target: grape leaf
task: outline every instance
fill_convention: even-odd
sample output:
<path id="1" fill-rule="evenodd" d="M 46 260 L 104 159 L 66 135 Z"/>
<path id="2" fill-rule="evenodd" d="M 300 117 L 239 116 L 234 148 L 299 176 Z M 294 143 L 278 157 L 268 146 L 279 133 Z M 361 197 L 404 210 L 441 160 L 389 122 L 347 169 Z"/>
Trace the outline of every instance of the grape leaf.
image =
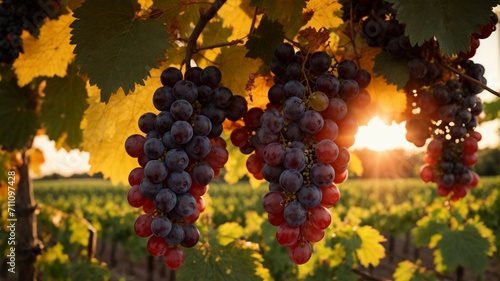
<path id="1" fill-rule="evenodd" d="M 44 125 L 46 132 L 50 139 L 56 141 L 63 136 L 67 145 L 71 148 L 78 148 L 82 141 L 82 132 L 80 128 L 80 124 L 83 118 L 83 114 L 88 106 L 86 99 L 87 99 L 86 83 L 78 76 L 76 65 L 70 65 L 68 69 L 68 75 L 63 78 L 58 77 L 48 78 L 46 81 L 45 95 L 44 102 L 41 109 L 40 119 Z"/>
<path id="2" fill-rule="evenodd" d="M 283 29 L 283 25 L 276 21 L 271 21 L 268 17 L 264 16 L 260 23 L 258 27 L 248 40 L 245 45 L 248 50 L 247 57 L 254 58 L 261 58 L 266 64 L 270 64 L 273 56 L 275 47 L 284 40 L 285 35 Z"/>
<path id="3" fill-rule="evenodd" d="M 471 270 L 477 273 L 483 273 L 488 265 L 488 259 L 487 254 L 490 246 L 487 238 L 482 237 L 477 227 L 471 224 L 467 224 L 461 229 L 448 229 L 442 232 L 442 239 L 438 242 L 437 246 L 440 250 L 443 259 L 443 263 L 447 268 L 452 269 L 460 265 L 467 269 Z"/>
<path id="4" fill-rule="evenodd" d="M 94 86 L 87 86 L 89 107 L 84 114 L 84 120 L 82 121 L 83 137 L 83 141 L 82 146 L 83 150 L 90 153 L 89 163 L 91 166 L 89 173 L 93 174 L 101 171 L 105 177 L 110 179 L 113 184 L 123 183 L 128 184 L 128 175 L 131 170 L 138 166 L 137 159 L 128 156 L 124 148 L 124 143 L 128 136 L 136 133 L 141 134 L 137 124 L 139 117 L 146 112 L 158 112 L 154 107 L 151 100 L 154 92 L 161 84 L 159 79 L 161 71 L 154 68 L 151 74 L 152 78 L 145 81 L 145 86 L 137 86 L 136 92 L 130 93 L 126 96 L 121 90 L 110 98 L 108 105 L 99 101 L 99 89 Z"/>
<path id="5" fill-rule="evenodd" d="M 258 273 L 262 266 L 259 257 L 258 252 L 253 249 L 247 247 L 240 242 L 236 241 L 224 246 L 212 245 L 205 245 L 190 249 L 186 249 L 186 260 L 183 268 L 178 271 L 178 280 L 218 280 L 222 281 L 227 280 L 236 280 L 247 281 L 264 280 Z"/>
<path id="6" fill-rule="evenodd" d="M 197 23 L 200 18 L 200 11 L 208 10 L 210 6 L 209 2 L 186 0 L 178 1 L 180 0 L 154 0 L 153 3 L 152 8 L 161 9 L 163 12 L 160 18 L 163 20 L 172 31 L 179 32 L 181 36 L 186 38 L 190 36 L 193 24 Z"/>
<path id="7" fill-rule="evenodd" d="M 108 102 L 112 93 L 116 92 L 121 87 L 125 93 L 135 90 L 136 83 L 144 86 L 144 81 L 148 76 L 151 69 L 158 67 L 158 59 L 164 58 L 166 49 L 172 47 L 168 40 L 168 36 L 161 21 L 142 18 L 136 16 L 137 1 L 131 0 L 114 0 L 110 1 L 86 0 L 74 13 L 75 20 L 71 25 L 72 30 L 71 44 L 75 44 L 76 64 L 81 67 L 80 72 L 89 76 L 90 85 L 97 85 L 101 90 L 101 101 Z"/>
<path id="8" fill-rule="evenodd" d="M 409 59 L 405 58 L 401 59 L 397 59 L 393 57 L 385 51 L 382 51 L 376 55 L 374 59 L 374 66 L 373 70 L 376 74 L 385 78 L 387 83 L 396 85 L 398 90 L 403 88 L 409 80 L 410 76 L 408 65 Z"/>
<path id="9" fill-rule="evenodd" d="M 246 88 L 250 101 L 249 108 L 254 107 L 266 108 L 266 104 L 268 103 L 268 91 L 274 84 L 272 80 L 267 76 L 262 76 L 252 76 L 248 83 Z"/>
<path id="10" fill-rule="evenodd" d="M 249 173 L 246 167 L 246 162 L 249 155 L 244 154 L 240 152 L 239 148 L 234 146 L 229 146 L 228 149 L 229 154 L 229 158 L 224 167 L 226 171 L 224 175 L 224 181 L 230 184 L 234 184 L 238 182 L 242 178 Z"/>
<path id="11" fill-rule="evenodd" d="M 18 83 L 21 87 L 27 85 L 33 78 L 41 76 L 53 77 L 54 76 L 64 77 L 69 63 L 73 60 L 73 52 L 74 46 L 70 45 L 70 33 L 71 29 L 69 27 L 73 19 L 72 15 L 61 15 L 58 20 L 49 20 L 41 27 L 38 39 L 26 33 L 26 36 L 23 36 L 23 45 L 24 53 L 21 53 L 18 59 L 14 62 L 13 67 L 18 79 Z"/>
<path id="12" fill-rule="evenodd" d="M 443 53 L 448 56 L 462 52 L 466 52 L 470 47 L 470 37 L 471 33 L 479 32 L 479 25 L 487 23 L 493 7 L 500 3 L 500 1 L 496 0 L 471 1 L 467 0 L 423 0 L 419 1 L 409 0 L 388 0 L 388 2 L 395 3 L 394 7 L 398 10 L 396 18 L 400 23 L 405 24 L 405 33 L 410 39 L 410 43 L 421 45 L 426 41 L 435 37 L 439 43 L 440 48 Z"/>
<path id="13" fill-rule="evenodd" d="M 376 105 L 385 113 L 391 114 L 396 113 L 400 113 L 404 111 L 406 107 L 406 95 L 404 91 L 398 90 L 396 86 L 387 83 L 383 76 L 379 76 L 372 72 L 370 85 L 365 89 L 370 93 L 371 99 L 371 103 Z M 362 68 L 371 71 L 374 69 L 374 58 L 381 52 L 381 48 L 363 48 L 362 52 L 360 52 L 362 55 L 360 62 Z"/>
<path id="14" fill-rule="evenodd" d="M 336 14 L 341 10 L 342 6 L 337 0 L 327 0 L 329 1 L 321 0 L 307 0 L 306 12 L 312 12 L 312 17 L 310 17 L 309 21 L 304 25 L 303 29 L 309 27 L 316 28 L 317 31 L 323 28 L 329 29 L 338 27 L 343 23 L 342 19 Z"/>
<path id="15" fill-rule="evenodd" d="M 302 11 L 306 6 L 306 1 L 296 0 L 281 0 L 277 1 L 251 1 L 250 4 L 252 6 L 259 6 L 265 9 L 265 13 L 270 20 L 278 20 L 283 24 L 287 22 L 295 20 L 300 21 L 302 15 Z M 283 8 L 286 7 L 286 9 Z"/>
<path id="16" fill-rule="evenodd" d="M 228 222 L 221 225 L 217 228 L 218 235 L 217 236 L 219 240 L 219 244 L 224 246 L 238 239 L 244 235 L 244 228 L 236 222 Z"/>
<path id="17" fill-rule="evenodd" d="M 419 265 L 407 260 L 406 260 L 399 263 L 393 275 L 394 281 L 437 281 L 439 280 L 436 276 Z"/>
<path id="18" fill-rule="evenodd" d="M 231 46 L 222 48 L 220 53 L 215 60 L 215 63 L 219 68 L 222 74 L 222 84 L 226 87 L 230 88 L 235 95 L 245 95 L 246 91 L 246 85 L 251 75 L 257 72 L 262 62 L 261 60 L 245 57 L 246 49 L 242 46 Z"/>
<path id="19" fill-rule="evenodd" d="M 214 21 L 209 22 L 204 29 L 200 37 L 203 44 L 204 45 L 209 45 L 226 42 L 228 38 L 232 33 L 232 29 L 229 27 L 224 27 L 222 22 L 213 20 Z"/>
<path id="20" fill-rule="evenodd" d="M 360 238 L 361 242 L 360 247 L 356 251 L 357 256 L 359 259 L 359 261 L 363 266 L 368 267 L 369 265 L 376 266 L 379 264 L 381 259 L 385 257 L 385 248 L 381 243 L 387 240 L 378 232 L 378 231 L 370 226 L 361 226 L 356 229 L 356 235 Z"/>
<path id="21" fill-rule="evenodd" d="M 233 0 L 225 3 L 218 12 L 218 16 L 222 19 L 223 23 L 223 27 L 228 27 L 232 29 L 232 34 L 228 38 L 229 41 L 240 39 L 248 35 L 249 31 L 252 22 L 252 18 L 250 15 L 254 14 L 254 10 L 249 4 L 250 0 Z"/>
<path id="22" fill-rule="evenodd" d="M 22 88 L 18 86 L 17 82 L 14 79 L 9 81 L 5 80 L 0 82 L 0 100 L 2 101 L 0 104 L 0 147 L 7 150 L 19 149 L 24 148 L 35 134 L 39 127 L 39 123 L 32 99 L 34 95 L 32 90 L 28 85 Z"/>
<path id="23" fill-rule="evenodd" d="M 500 99 L 496 99 L 489 102 L 483 102 L 484 108 L 485 117 L 481 120 L 482 122 L 494 120 L 498 118 L 500 118 Z"/>
<path id="24" fill-rule="evenodd" d="M 28 151 L 29 163 L 29 167 L 30 171 L 37 175 L 41 175 L 41 165 L 45 162 L 45 158 L 43 152 L 38 148 L 32 148 Z"/>

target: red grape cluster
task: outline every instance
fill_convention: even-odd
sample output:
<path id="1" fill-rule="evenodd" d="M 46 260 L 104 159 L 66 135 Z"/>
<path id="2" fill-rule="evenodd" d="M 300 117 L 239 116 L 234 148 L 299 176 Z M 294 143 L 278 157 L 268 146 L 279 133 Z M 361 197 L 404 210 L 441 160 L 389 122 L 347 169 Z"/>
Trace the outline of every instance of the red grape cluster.
<path id="1" fill-rule="evenodd" d="M 267 109 L 251 108 L 243 119 L 245 125 L 234 130 L 231 135 L 231 142 L 240 149 L 242 153 L 250 154 L 246 164 L 249 172 L 259 179 L 264 179 L 269 182 L 269 191 L 262 199 L 262 206 L 268 214 L 268 219 L 271 224 L 277 226 L 276 239 L 283 246 L 288 247 L 290 259 L 297 264 L 303 264 L 310 259 L 312 252 L 311 243 L 320 241 L 324 235 L 324 230 L 331 224 L 331 215 L 328 209 L 337 203 L 340 195 L 336 185 L 347 179 L 350 156 L 347 148 L 353 144 L 358 125 L 356 117 L 347 110 L 352 106 L 365 107 L 371 99 L 365 88 L 370 84 L 371 76 L 366 70 L 360 69 L 352 60 L 344 60 L 332 66 L 332 59 L 326 52 L 305 53 L 301 51 L 296 52 L 293 46 L 287 43 L 282 43 L 276 47 L 271 67 L 275 83 L 268 91 Z"/>
<path id="2" fill-rule="evenodd" d="M 442 196 L 450 195 L 450 199 L 456 200 L 466 195 L 466 189 L 476 187 L 479 177 L 472 169 L 477 160 L 477 142 L 481 139 L 480 134 L 474 131 L 478 123 L 477 119 L 483 108 L 481 99 L 477 96 L 483 89 L 479 84 L 487 84 L 484 75 L 484 67 L 469 60 L 479 45 L 479 39 L 488 37 L 494 30 L 499 18 L 492 14 L 488 23 L 480 27 L 480 33 L 471 35 L 471 50 L 466 54 L 461 53 L 451 58 L 440 55 L 438 43 L 433 39 L 419 46 L 411 44 L 405 33 L 405 26 L 399 23 L 396 18 L 397 10 L 393 9 L 392 4 L 383 0 L 352 0 L 352 5 L 344 5 L 344 18 L 350 18 L 360 26 L 360 33 L 369 46 L 379 47 L 394 58 L 407 60 L 410 77 L 404 88 L 407 99 L 407 106 L 400 118 L 406 121 L 406 139 L 419 147 L 425 146 L 428 139 L 433 139 L 428 145 L 421 172 L 421 178 L 427 182 L 432 181 L 438 185 L 438 193 Z"/>
<path id="3" fill-rule="evenodd" d="M 178 269 L 183 265 L 185 257 L 179 245 L 186 247 L 193 247 L 199 242 L 200 232 L 193 224 L 205 208 L 204 196 L 212 179 L 217 176 L 229 158 L 226 143 L 220 136 L 222 132 L 222 123 L 226 118 L 235 121 L 243 117 L 247 110 L 247 102 L 242 96 L 234 95 L 231 90 L 220 85 L 222 76 L 220 70 L 212 65 L 203 69 L 196 67 L 187 70 L 184 77 L 179 69 L 171 67 L 164 70 L 161 75 L 162 86 L 156 90 L 153 96 L 153 103 L 159 113 L 147 112 L 140 117 L 138 123 L 140 130 L 146 135 L 134 134 L 125 141 L 125 149 L 130 156 L 137 158 L 139 166 L 130 172 L 129 181 L 131 187 L 127 198 L 131 206 L 143 209 L 144 213 L 137 218 L 134 227 L 136 234 L 141 237 L 149 237 L 147 247 L 150 254 L 156 256 L 163 256 L 164 263 L 171 269 Z"/>

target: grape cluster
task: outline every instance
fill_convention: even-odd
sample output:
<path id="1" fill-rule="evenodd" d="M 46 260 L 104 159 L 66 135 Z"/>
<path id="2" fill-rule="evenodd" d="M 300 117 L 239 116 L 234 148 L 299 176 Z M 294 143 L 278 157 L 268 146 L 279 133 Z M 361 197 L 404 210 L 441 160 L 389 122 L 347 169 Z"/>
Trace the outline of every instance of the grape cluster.
<path id="1" fill-rule="evenodd" d="M 493 14 L 489 22 L 480 28 L 480 34 L 471 34 L 471 50 L 466 54 L 461 53 L 451 58 L 440 55 L 438 43 L 433 39 L 419 46 L 411 45 L 405 33 L 405 27 L 396 20 L 397 11 L 392 8 L 392 4 L 383 0 L 352 0 L 352 5 L 344 5 L 345 10 L 344 17 L 349 18 L 360 25 L 361 35 L 371 47 L 379 47 L 396 59 L 407 59 L 410 78 L 404 88 L 407 99 L 406 109 L 401 115 L 401 120 L 406 120 L 406 139 L 419 147 L 424 147 L 430 138 L 421 172 L 421 178 L 427 182 L 432 181 L 438 185 L 438 193 L 443 196 L 451 195 L 451 199 L 456 200 L 466 195 L 466 189 L 475 187 L 479 178 L 472 168 L 477 161 L 477 143 L 481 136 L 474 130 L 478 123 L 477 119 L 483 108 L 481 100 L 477 95 L 484 89 L 472 80 L 485 84 L 484 67 L 469 60 L 479 45 L 478 38 L 486 38 L 494 31 L 498 18 Z M 451 72 L 448 68 L 455 68 L 455 73 Z M 467 79 L 463 77 L 469 77 L 474 79 Z"/>
<path id="2" fill-rule="evenodd" d="M 264 179 L 269 182 L 269 191 L 262 199 L 262 204 L 272 225 L 277 226 L 276 239 L 283 246 L 288 247 L 290 259 L 297 264 L 303 264 L 310 259 L 312 252 L 311 243 L 320 241 L 324 235 L 324 229 L 331 224 L 331 215 L 328 209 L 337 203 L 340 195 L 336 184 L 341 183 L 347 179 L 350 156 L 347 148 L 353 144 L 358 127 L 356 116 L 347 110 L 352 106 L 364 107 L 370 102 L 370 96 L 365 89 L 370 83 L 371 77 L 367 70 L 361 69 L 351 60 L 343 60 L 332 65 L 332 59 L 326 52 L 305 53 L 301 51 L 295 52 L 293 46 L 287 43 L 282 43 L 276 47 L 271 67 L 275 83 L 268 91 L 268 103 L 266 109 L 250 108 L 243 119 L 245 125 L 234 130 L 231 135 L 231 142 L 246 154 L 250 154 L 246 163 L 248 171 L 259 179 Z"/>
<path id="3" fill-rule="evenodd" d="M 179 269 L 183 264 L 185 257 L 179 246 L 192 247 L 199 241 L 200 233 L 193 224 L 205 208 L 205 202 L 202 196 L 206 193 L 210 183 L 218 174 L 229 158 L 225 140 L 220 137 L 223 129 L 222 124 L 225 119 L 236 121 L 244 116 L 247 110 L 247 101 L 242 96 L 234 95 L 231 90 L 220 85 L 222 76 L 220 70 L 212 65 L 203 69 L 196 67 L 187 70 L 184 77 L 179 69 L 171 67 L 164 70 L 161 75 L 162 86 L 153 93 L 153 104 L 160 113 L 146 112 L 138 120 L 139 129 L 146 135 L 134 134 L 126 139 L 125 148 L 129 156 L 138 158 L 139 167 L 132 170 L 129 175 L 130 188 L 127 199 L 130 205 L 138 208 L 142 206 L 144 213 L 137 218 L 134 229 L 139 237 L 149 237 L 147 247 L 150 254 L 156 256 L 163 256 L 164 263 L 171 269 Z"/>
<path id="4" fill-rule="evenodd" d="M 34 35 L 38 35 L 39 29 L 43 23 L 44 19 L 48 17 L 47 9 L 53 11 L 61 4 L 61 0 L 41 1 L 17 0 L 3 0 L 0 6 L 0 63 L 12 64 L 19 54 L 23 52 L 21 35 L 23 30 L 27 30 Z"/>

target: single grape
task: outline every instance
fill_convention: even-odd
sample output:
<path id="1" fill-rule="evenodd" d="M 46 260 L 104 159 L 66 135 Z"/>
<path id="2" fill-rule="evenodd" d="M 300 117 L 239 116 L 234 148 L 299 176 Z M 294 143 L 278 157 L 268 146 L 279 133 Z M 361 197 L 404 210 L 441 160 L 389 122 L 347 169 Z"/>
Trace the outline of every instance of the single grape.
<path id="1" fill-rule="evenodd" d="M 162 84 L 165 86 L 173 87 L 178 81 L 182 80 L 182 74 L 180 70 L 174 67 L 168 67 L 162 71 L 160 78 Z"/>
<path id="2" fill-rule="evenodd" d="M 177 194 L 182 194 L 188 192 L 191 186 L 192 182 L 192 180 L 189 174 L 185 171 L 180 171 L 182 172 L 172 172 L 169 176 L 167 180 L 168 186 L 171 190 Z"/>
<path id="3" fill-rule="evenodd" d="M 324 111 L 329 105 L 329 100 L 328 96 L 324 93 L 320 91 L 316 91 L 312 93 L 312 94 L 309 98 L 309 104 L 311 108 L 318 112 Z"/>
<path id="4" fill-rule="evenodd" d="M 321 201 L 322 197 L 322 193 L 320 189 L 316 185 L 312 184 L 308 184 L 303 186 L 298 190 L 298 200 L 303 207 L 308 208 L 312 208 L 318 205 Z"/>
<path id="5" fill-rule="evenodd" d="M 151 223 L 151 229 L 153 234 L 158 237 L 164 238 L 168 235 L 172 228 L 172 224 L 168 218 L 163 216 L 159 216 L 155 218 L 154 218 Z"/>
<path id="6" fill-rule="evenodd" d="M 303 224 L 306 220 L 307 216 L 307 212 L 300 202 L 296 201 L 295 201 L 288 203 L 284 208 L 284 216 L 285 220 L 289 225 L 293 227 L 297 227 Z"/>
<path id="7" fill-rule="evenodd" d="M 142 214 L 137 218 L 134 224 L 134 230 L 136 234 L 140 237 L 148 237 L 152 235 L 151 227 L 151 223 L 153 219 L 150 215 L 146 214 Z"/>
<path id="8" fill-rule="evenodd" d="M 125 149 L 128 155 L 135 158 L 139 157 L 144 154 L 144 143 L 146 142 L 146 138 L 144 136 L 137 134 L 135 134 L 128 137 L 125 142 Z"/>

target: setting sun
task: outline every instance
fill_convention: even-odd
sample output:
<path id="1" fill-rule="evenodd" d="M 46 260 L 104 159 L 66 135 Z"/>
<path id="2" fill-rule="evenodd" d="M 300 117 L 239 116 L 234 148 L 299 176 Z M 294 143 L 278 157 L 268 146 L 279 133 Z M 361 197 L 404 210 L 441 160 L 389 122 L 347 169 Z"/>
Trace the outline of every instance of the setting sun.
<path id="1" fill-rule="evenodd" d="M 385 123 L 378 117 L 374 117 L 366 125 L 358 127 L 360 128 L 356 136 L 356 141 L 352 148 L 366 148 L 377 151 L 389 150 L 399 148 L 410 150 L 417 149 L 414 145 L 408 142 L 405 137 L 406 131 L 404 123 L 399 124 L 392 122 L 390 126 Z"/>

